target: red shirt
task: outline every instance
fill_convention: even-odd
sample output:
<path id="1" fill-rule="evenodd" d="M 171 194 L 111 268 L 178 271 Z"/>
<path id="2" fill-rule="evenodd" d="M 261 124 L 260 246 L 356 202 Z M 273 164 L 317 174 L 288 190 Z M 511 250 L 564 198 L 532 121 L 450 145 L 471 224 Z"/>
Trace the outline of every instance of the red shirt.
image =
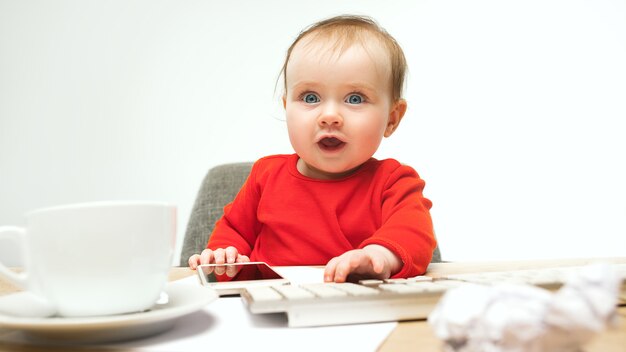
<path id="1" fill-rule="evenodd" d="M 255 163 L 247 180 L 232 203 L 224 207 L 224 216 L 217 222 L 207 247 L 213 249 L 234 246 L 241 254 L 249 256 L 251 261 L 260 261 L 279 266 L 308 265 L 325 265 L 329 260 L 346 252 L 372 244 L 382 245 L 397 255 L 405 265 L 394 277 L 410 277 L 424 273 L 431 259 L 436 244 L 429 210 L 433 204 L 421 194 L 425 184 L 419 177 L 415 170 L 392 159 L 378 160 L 371 158 L 354 173 L 344 178 L 336 180 L 318 180 L 301 175 L 296 168 L 298 155 L 272 155 L 261 159 Z"/>

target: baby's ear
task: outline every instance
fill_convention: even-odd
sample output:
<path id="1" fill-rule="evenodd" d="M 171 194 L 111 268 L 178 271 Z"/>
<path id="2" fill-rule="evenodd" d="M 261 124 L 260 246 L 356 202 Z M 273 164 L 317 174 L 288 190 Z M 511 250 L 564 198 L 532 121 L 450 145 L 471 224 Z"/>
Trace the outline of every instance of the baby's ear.
<path id="1" fill-rule="evenodd" d="M 387 124 L 384 135 L 386 138 L 392 135 L 399 125 L 407 109 L 407 102 L 403 99 L 398 99 L 394 104 L 390 112 Z"/>
<path id="2" fill-rule="evenodd" d="M 287 95 L 283 94 L 282 99 L 283 107 L 286 108 L 286 96 Z"/>

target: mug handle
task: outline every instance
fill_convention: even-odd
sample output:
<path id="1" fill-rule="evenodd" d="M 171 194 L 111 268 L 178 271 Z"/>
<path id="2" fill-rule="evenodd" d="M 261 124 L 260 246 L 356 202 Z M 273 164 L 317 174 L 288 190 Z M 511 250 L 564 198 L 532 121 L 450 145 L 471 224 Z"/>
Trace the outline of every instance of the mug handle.
<path id="1" fill-rule="evenodd" d="M 18 273 L 8 269 L 1 261 L 0 263 L 0 276 L 5 278 L 15 285 L 22 289 L 27 289 L 27 276 L 26 272 Z M 23 228 L 10 226 L 0 227 L 0 239 L 5 238 L 18 238 L 18 243 L 22 249 L 22 253 L 24 253 L 25 231 Z"/>

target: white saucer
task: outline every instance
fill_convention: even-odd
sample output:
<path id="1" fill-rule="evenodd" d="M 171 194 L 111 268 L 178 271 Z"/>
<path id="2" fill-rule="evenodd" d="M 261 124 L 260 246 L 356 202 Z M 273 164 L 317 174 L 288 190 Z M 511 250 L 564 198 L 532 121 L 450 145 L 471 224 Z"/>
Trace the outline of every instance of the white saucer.
<path id="1" fill-rule="evenodd" d="M 19 330 L 31 337 L 48 342 L 71 343 L 92 343 L 118 341 L 138 338 L 156 334 L 171 328 L 179 317 L 196 311 L 217 299 L 218 295 L 215 290 L 199 285 L 182 282 L 170 282 L 166 287 L 165 291 L 168 296 L 168 302 L 157 304 L 148 311 L 118 315 L 95 317 L 88 317 L 66 318 L 61 317 L 41 318 L 29 318 L 9 316 L 0 314 L 0 328 Z"/>

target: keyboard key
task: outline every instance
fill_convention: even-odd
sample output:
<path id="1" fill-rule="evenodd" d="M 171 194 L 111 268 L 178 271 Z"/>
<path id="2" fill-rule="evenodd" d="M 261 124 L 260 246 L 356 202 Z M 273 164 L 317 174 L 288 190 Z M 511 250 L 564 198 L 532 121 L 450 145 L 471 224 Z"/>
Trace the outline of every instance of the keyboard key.
<path id="1" fill-rule="evenodd" d="M 254 301 L 261 302 L 275 301 L 279 301 L 283 299 L 283 296 L 277 292 L 277 291 L 270 287 L 251 287 L 246 290 L 250 295 Z"/>
<path id="2" fill-rule="evenodd" d="M 283 285 L 279 286 L 275 286 L 274 289 L 288 299 L 296 300 L 313 298 L 316 296 L 311 292 L 298 286 L 290 285 Z"/>
<path id="3" fill-rule="evenodd" d="M 390 284 L 383 284 L 379 286 L 380 290 L 391 292 L 405 294 L 412 293 L 416 293 L 427 292 L 417 285 L 412 285 Z"/>
<path id="4" fill-rule="evenodd" d="M 359 284 L 367 286 L 377 286 L 385 282 L 383 280 L 373 279 L 364 279 L 366 280 L 361 280 L 360 279 Z"/>
<path id="5" fill-rule="evenodd" d="M 343 283 L 339 284 L 334 284 L 336 288 L 344 291 L 348 293 L 353 296 L 367 296 L 378 295 L 381 291 L 370 287 L 369 287 L 352 283 Z"/>
<path id="6" fill-rule="evenodd" d="M 407 286 L 416 287 L 419 291 L 417 292 L 430 293 L 435 293 L 442 292 L 446 291 L 449 287 L 444 285 L 438 284 L 441 282 L 439 281 L 435 282 L 421 282 L 415 283 L 411 282 L 407 284 Z"/>
<path id="7" fill-rule="evenodd" d="M 332 284 L 308 284 L 306 285 L 302 285 L 301 287 L 307 290 L 312 292 L 316 295 L 323 298 L 334 297 L 339 297 L 348 296 L 347 292 L 339 290 Z"/>
<path id="8" fill-rule="evenodd" d="M 405 279 L 409 282 L 432 282 L 433 280 L 433 278 L 428 276 L 416 276 L 411 278 Z"/>

